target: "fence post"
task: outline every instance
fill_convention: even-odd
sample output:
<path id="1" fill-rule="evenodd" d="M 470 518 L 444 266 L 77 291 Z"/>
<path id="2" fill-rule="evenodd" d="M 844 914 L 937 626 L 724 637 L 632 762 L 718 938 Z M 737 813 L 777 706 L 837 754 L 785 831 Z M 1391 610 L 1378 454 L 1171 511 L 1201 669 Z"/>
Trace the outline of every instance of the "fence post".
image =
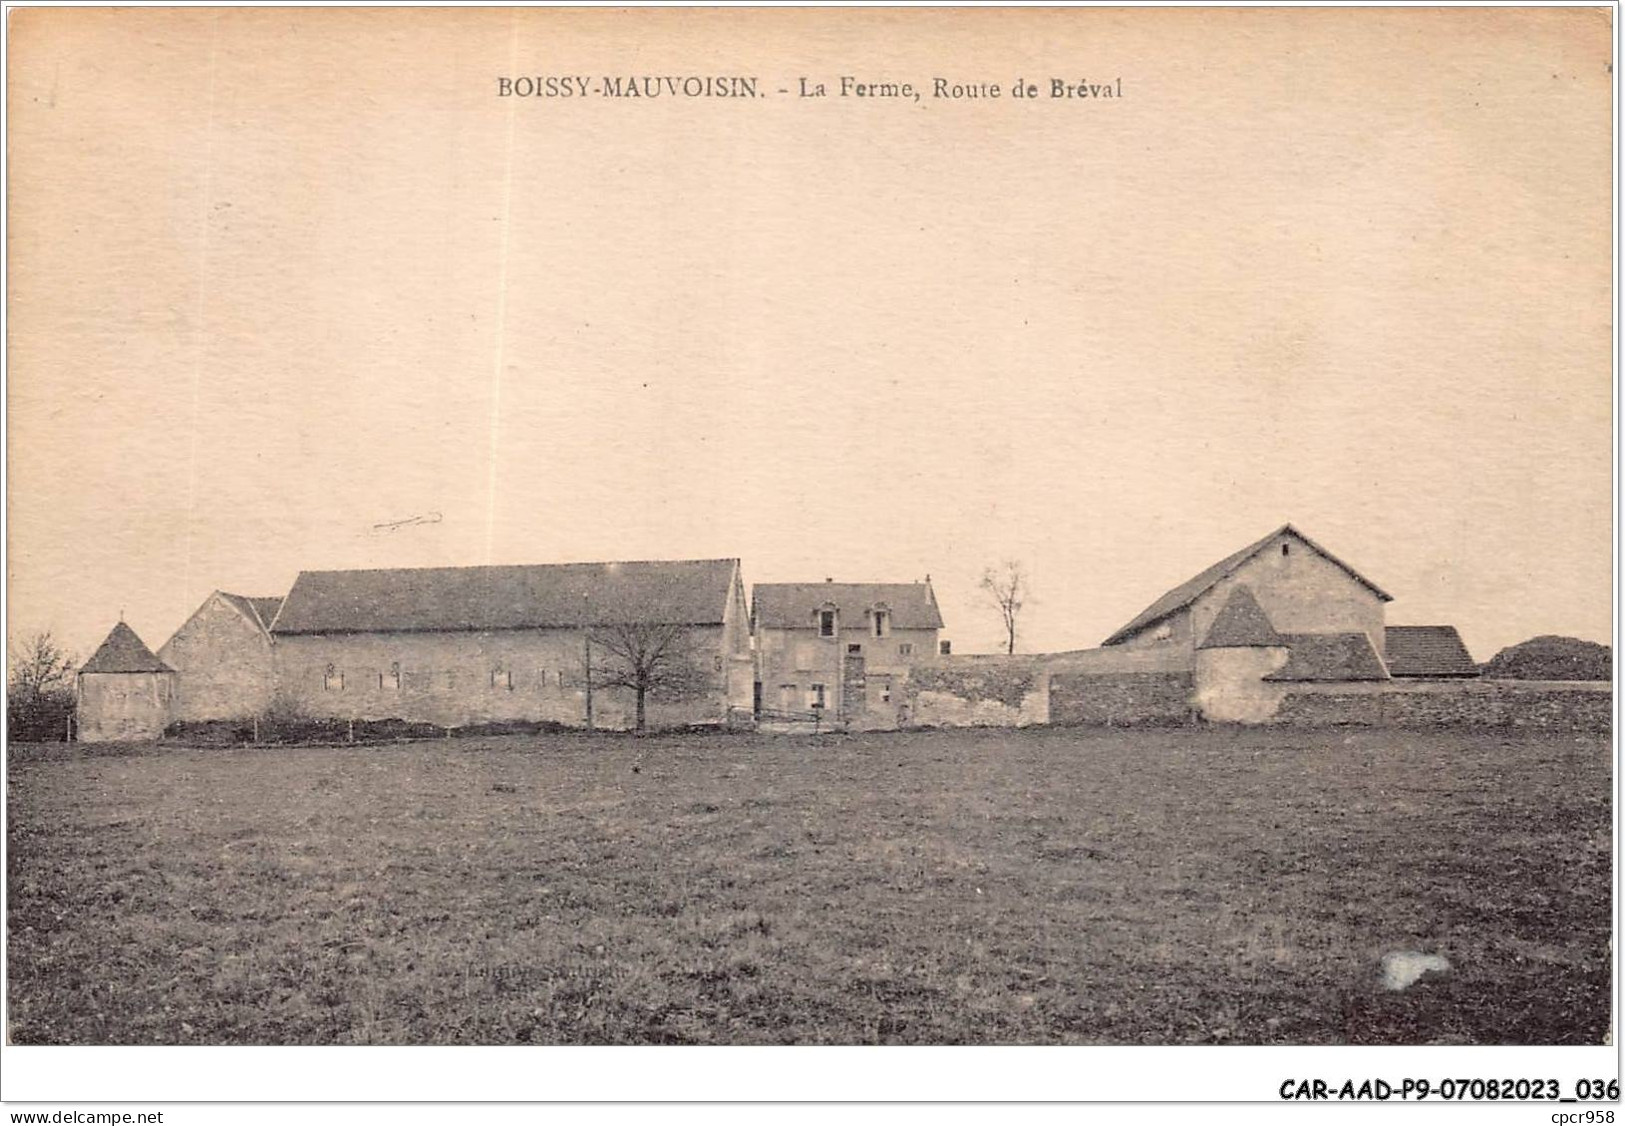
<path id="1" fill-rule="evenodd" d="M 354 722 L 353 716 L 348 722 L 348 742 L 353 744 L 355 740 Z"/>

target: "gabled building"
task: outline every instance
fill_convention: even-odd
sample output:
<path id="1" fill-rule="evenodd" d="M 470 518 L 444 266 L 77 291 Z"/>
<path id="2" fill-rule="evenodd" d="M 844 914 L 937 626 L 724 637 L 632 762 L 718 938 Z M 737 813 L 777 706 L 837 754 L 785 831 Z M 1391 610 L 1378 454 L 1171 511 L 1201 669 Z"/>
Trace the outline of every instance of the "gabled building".
<path id="1" fill-rule="evenodd" d="M 901 706 L 900 688 L 917 662 L 936 657 L 943 622 L 928 575 L 922 583 L 758 583 L 752 591 L 752 619 L 756 645 L 756 707 L 763 717 L 797 718 L 815 714 L 824 722 L 852 726 L 893 727 L 899 723 Z"/>
<path id="2" fill-rule="evenodd" d="M 1197 650 L 1209 636 L 1233 592 L 1244 587 L 1273 630 L 1284 635 L 1360 635 L 1364 642 L 1344 640 L 1342 648 L 1369 646 L 1375 662 L 1359 657 L 1358 668 L 1380 668 L 1387 640 L 1385 606 L 1393 598 L 1365 576 L 1288 524 L 1220 561 L 1162 595 L 1103 642 L 1105 647 L 1160 648 L 1191 656 L 1189 667 L 1194 667 Z M 1323 658 L 1311 662 L 1318 669 Z"/>
<path id="3" fill-rule="evenodd" d="M 450 726 L 509 720 L 630 728 L 636 720 L 633 693 L 605 684 L 615 657 L 593 638 L 641 627 L 676 627 L 681 643 L 670 650 L 693 675 L 683 691 L 651 694 L 648 721 L 656 726 L 726 722 L 731 714 L 748 715 L 752 704 L 753 667 L 744 590 L 738 559 L 301 572 L 270 626 L 277 693 L 290 705 L 315 718 L 400 719 Z"/>
<path id="4" fill-rule="evenodd" d="M 1376 584 L 1288 524 L 1222 560 L 1164 594 L 1114 634 L 1091 657 L 1091 666 L 1104 671 L 1116 663 L 1128 669 L 1129 660 L 1157 656 L 1166 670 L 1190 675 L 1195 709 L 1209 720 L 1252 723 L 1269 721 L 1288 697 L 1305 694 L 1379 691 L 1395 678 L 1467 677 L 1478 673 L 1453 627 L 1387 627 L 1384 619 L 1390 596 Z"/>
<path id="5" fill-rule="evenodd" d="M 161 661 L 126 623 L 120 621 L 76 676 L 76 736 L 82 742 L 143 741 L 160 738 L 169 722 L 175 687 L 175 673 Z"/>
<path id="6" fill-rule="evenodd" d="M 271 703 L 275 688 L 271 625 L 283 601 L 280 597 L 249 597 L 215 590 L 160 649 L 157 656 L 178 674 L 173 719 L 185 721 L 243 719 L 263 713 Z"/>

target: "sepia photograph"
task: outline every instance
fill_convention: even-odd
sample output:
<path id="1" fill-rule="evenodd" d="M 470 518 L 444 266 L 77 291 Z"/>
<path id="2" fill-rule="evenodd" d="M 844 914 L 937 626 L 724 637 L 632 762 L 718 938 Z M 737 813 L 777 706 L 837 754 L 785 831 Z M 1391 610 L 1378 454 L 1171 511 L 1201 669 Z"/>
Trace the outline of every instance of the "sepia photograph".
<path id="1" fill-rule="evenodd" d="M 1540 1048 L 1540 1065 L 1340 1062 L 1326 1070 L 1202 1053 L 1206 1078 L 1075 1079 L 1042 1097 L 1615 1103 L 1614 8 L 1608 7 L 525 8 L 10 7 L 7 12 L 5 1036 L 19 1099 L 136 1098 L 52 1047 L 999 1047 L 1121 1048 Z M 843 1098 L 838 1069 L 784 1086 L 784 1098 Z M 664 1097 L 647 1076 L 599 1097 Z"/>

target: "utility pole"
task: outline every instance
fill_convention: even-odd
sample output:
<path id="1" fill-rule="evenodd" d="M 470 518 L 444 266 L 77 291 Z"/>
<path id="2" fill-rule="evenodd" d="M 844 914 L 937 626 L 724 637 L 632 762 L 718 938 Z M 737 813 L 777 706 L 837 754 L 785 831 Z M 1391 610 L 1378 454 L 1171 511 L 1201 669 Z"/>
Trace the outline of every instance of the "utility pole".
<path id="1" fill-rule="evenodd" d="M 590 633 L 584 638 L 585 650 L 585 686 L 586 726 L 588 731 L 595 731 L 591 654 L 591 646 Z"/>

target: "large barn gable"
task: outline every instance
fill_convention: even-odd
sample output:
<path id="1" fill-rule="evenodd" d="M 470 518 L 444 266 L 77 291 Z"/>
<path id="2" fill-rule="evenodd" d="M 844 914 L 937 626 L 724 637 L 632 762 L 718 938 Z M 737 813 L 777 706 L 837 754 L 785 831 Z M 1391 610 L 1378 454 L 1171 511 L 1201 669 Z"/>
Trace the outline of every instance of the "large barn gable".
<path id="1" fill-rule="evenodd" d="M 1117 644 L 1189 606 L 1219 582 L 1233 573 L 1283 535 L 1289 535 L 1345 572 L 1384 602 L 1392 601 L 1392 597 L 1345 563 L 1300 532 L 1289 523 L 1266 536 L 1218 562 L 1163 595 L 1102 643 L 1107 646 Z"/>
<path id="2" fill-rule="evenodd" d="M 930 583 L 823 583 L 780 583 L 756 584 L 753 589 L 753 609 L 757 626 L 769 628 L 811 628 L 814 624 L 814 614 L 822 605 L 833 605 L 848 620 L 860 620 L 867 609 L 882 605 L 890 612 L 892 629 L 943 629 L 943 621 Z"/>
<path id="3" fill-rule="evenodd" d="M 702 626 L 722 624 L 740 563 L 734 559 L 301 572 L 270 627 L 274 635 L 345 633 L 434 632 L 593 627 L 628 622 Z"/>
<path id="4" fill-rule="evenodd" d="M 126 623 L 121 621 L 117 624 L 94 654 L 79 670 L 83 673 L 128 673 L 171 672 L 171 668 L 158 658 Z"/>

